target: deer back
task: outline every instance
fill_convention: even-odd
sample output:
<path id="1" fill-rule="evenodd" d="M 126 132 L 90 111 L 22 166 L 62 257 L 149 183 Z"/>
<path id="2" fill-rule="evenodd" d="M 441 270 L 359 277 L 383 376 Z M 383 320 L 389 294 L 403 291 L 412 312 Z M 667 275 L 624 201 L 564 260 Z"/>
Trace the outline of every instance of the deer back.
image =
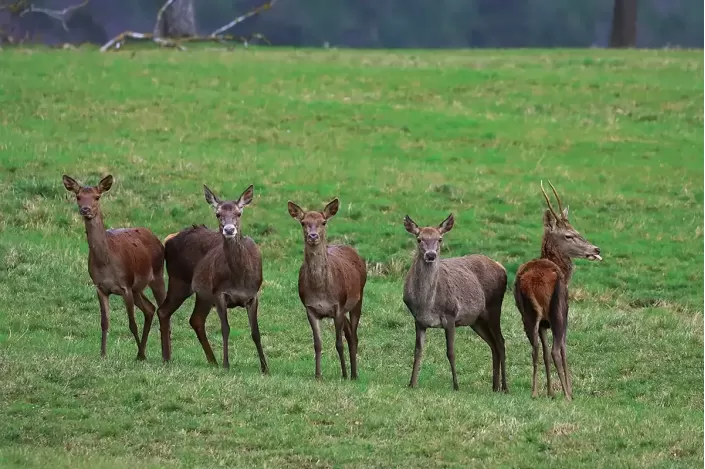
<path id="1" fill-rule="evenodd" d="M 257 296 L 263 280 L 261 255 L 258 245 L 249 237 L 243 237 L 238 241 L 232 241 L 231 244 L 239 243 L 235 251 L 225 246 L 223 241 L 208 252 L 196 267 L 192 282 L 192 289 L 199 295 L 213 296 L 225 293 L 230 299 L 232 306 L 244 306 L 247 301 Z"/>
<path id="2" fill-rule="evenodd" d="M 116 286 L 132 289 L 142 289 L 158 275 L 163 271 L 164 255 L 164 248 L 160 240 L 147 228 L 130 228 L 106 230 L 106 243 L 109 255 L 112 260 L 109 266 L 103 265 L 89 252 L 89 273 L 95 284 L 105 284 L 107 290 L 113 290 Z"/>
<path id="3" fill-rule="evenodd" d="M 166 267 L 170 278 L 177 278 L 188 284 L 191 283 L 197 265 L 205 256 L 212 249 L 222 243 L 222 238 L 219 232 L 209 229 L 203 225 L 193 225 L 192 227 L 182 230 L 165 243 L 165 253 Z"/>

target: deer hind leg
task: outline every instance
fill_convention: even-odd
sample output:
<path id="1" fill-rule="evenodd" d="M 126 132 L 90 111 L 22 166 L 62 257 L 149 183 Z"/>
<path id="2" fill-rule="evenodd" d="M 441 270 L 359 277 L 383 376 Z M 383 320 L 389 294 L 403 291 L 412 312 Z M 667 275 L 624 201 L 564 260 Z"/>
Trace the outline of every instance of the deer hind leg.
<path id="1" fill-rule="evenodd" d="M 454 321 L 451 319 L 446 323 L 445 330 L 446 340 L 447 356 L 450 365 L 452 377 L 453 389 L 457 391 L 459 388 L 456 371 L 455 360 L 455 355 L 454 346 L 456 329 Z"/>
<path id="2" fill-rule="evenodd" d="M 208 362 L 214 365 L 218 365 L 214 355 L 205 332 L 205 325 L 207 317 L 211 309 L 211 303 L 197 296 L 193 312 L 190 318 L 190 325 L 194 330 L 206 356 Z"/>
<path id="3" fill-rule="evenodd" d="M 129 328 L 134 337 L 138 349 L 137 360 L 144 360 L 145 356 L 144 351 L 141 346 L 141 341 L 135 319 L 135 299 L 131 290 L 125 290 L 122 296 L 127 311 L 129 326 Z"/>
<path id="4" fill-rule="evenodd" d="M 499 355 L 501 374 L 501 390 L 504 392 L 509 392 L 506 379 L 506 354 L 505 341 L 501 329 L 500 315 L 501 313 L 501 303 L 497 308 L 496 312 L 489 324 L 489 330 L 494 340 L 495 347 Z"/>
<path id="5" fill-rule="evenodd" d="M 490 329 L 487 324 L 482 318 L 478 318 L 474 324 L 471 327 L 490 347 L 492 357 L 493 373 L 493 391 L 497 392 L 500 391 L 500 355 L 497 349 L 497 346 Z"/>
<path id="6" fill-rule="evenodd" d="M 315 358 L 315 379 L 321 379 L 321 343 L 320 322 L 319 320 L 312 311 L 308 310 L 307 315 L 312 330 Z"/>
<path id="7" fill-rule="evenodd" d="M 554 394 L 553 392 L 551 380 L 551 369 L 550 360 L 551 360 L 548 347 L 548 343 L 546 335 L 546 328 L 539 328 L 540 342 L 541 340 L 544 363 L 546 375 L 547 396 L 552 398 Z"/>
<path id="8" fill-rule="evenodd" d="M 169 286 L 166 296 L 160 303 L 157 312 L 160 325 L 160 330 L 163 361 L 168 362 L 171 358 L 171 336 L 170 321 L 173 314 L 192 293 L 190 285 L 172 276 L 169 282 Z M 156 298 L 157 293 L 153 290 Z"/>
<path id="9" fill-rule="evenodd" d="M 418 386 L 418 377 L 422 360 L 423 351 L 425 343 L 426 333 L 426 328 L 417 322 L 415 323 L 416 329 L 416 334 L 414 355 L 414 359 L 411 378 L 410 380 L 409 387 L 414 388 Z"/>
<path id="10" fill-rule="evenodd" d="M 162 273 L 162 275 L 155 276 L 154 280 L 149 284 L 149 286 L 155 298 L 158 308 L 163 303 L 166 297 L 166 291 L 165 282 Z"/>
<path id="11" fill-rule="evenodd" d="M 105 358 L 107 351 L 107 336 L 108 334 L 110 321 L 109 320 L 109 296 L 105 294 L 99 289 L 97 289 L 97 294 L 99 301 L 101 316 L 101 357 Z"/>
<path id="12" fill-rule="evenodd" d="M 261 371 L 264 375 L 269 373 L 267 362 L 263 351 L 258 323 L 258 298 L 254 298 L 247 307 L 248 320 L 251 331 L 251 337 L 256 347 L 259 358 Z"/>
<path id="13" fill-rule="evenodd" d="M 559 377 L 564 393 L 566 400 L 572 400 L 572 394 L 571 389 L 568 384 L 567 376 L 567 363 L 564 359 L 565 357 L 564 353 L 565 335 L 564 329 L 559 326 L 554 328 L 553 333 L 554 338 L 552 348 L 552 354 L 553 360 L 558 372 Z"/>
<path id="14" fill-rule="evenodd" d="M 525 331 L 532 347 L 532 362 L 533 366 L 532 375 L 532 397 L 538 397 L 537 384 L 537 379 L 539 344 L 539 335 L 538 331 L 540 323 L 539 318 L 531 318 L 529 319 L 524 319 L 524 325 Z"/>
<path id="15" fill-rule="evenodd" d="M 566 340 L 565 334 L 561 343 L 561 352 L 564 369 L 565 374 L 566 378 L 567 389 L 567 396 L 572 399 L 572 383 L 571 374 L 568 367 L 566 351 Z"/>
<path id="16" fill-rule="evenodd" d="M 343 312 L 338 311 L 334 317 L 335 329 L 336 341 L 335 346 L 339 357 L 343 379 L 348 379 L 347 368 L 345 363 L 345 359 L 343 343 L 343 334 L 346 327 L 346 319 Z"/>
<path id="17" fill-rule="evenodd" d="M 349 349 L 351 370 L 351 379 L 355 380 L 358 376 L 357 365 L 357 360 L 358 340 L 357 329 L 361 313 L 362 299 L 350 312 L 350 320 L 344 319 L 346 320 L 345 329 Z"/>
<path id="18" fill-rule="evenodd" d="M 154 306 L 142 292 L 138 291 L 133 291 L 133 296 L 135 304 L 143 313 L 144 317 L 144 322 L 142 336 L 140 343 L 140 348 L 146 356 L 146 350 L 148 338 L 151 328 L 151 326 L 156 308 Z"/>

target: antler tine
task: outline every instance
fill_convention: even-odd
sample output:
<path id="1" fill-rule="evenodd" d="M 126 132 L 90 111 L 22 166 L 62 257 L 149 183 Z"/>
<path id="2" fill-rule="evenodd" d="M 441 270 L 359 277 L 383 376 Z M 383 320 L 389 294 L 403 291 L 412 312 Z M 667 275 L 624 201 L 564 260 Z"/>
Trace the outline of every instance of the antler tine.
<path id="1" fill-rule="evenodd" d="M 549 185 L 550 185 L 555 196 L 557 200 L 559 206 L 559 210 L 561 214 L 561 218 L 563 215 L 563 209 L 561 200 L 555 188 L 552 183 L 548 180 Z"/>
<path id="2" fill-rule="evenodd" d="M 541 189 L 549 209 L 554 216 L 556 220 L 560 220 L 560 218 L 555 212 L 552 206 L 549 198 L 547 194 L 544 189 L 542 179 L 541 182 Z"/>

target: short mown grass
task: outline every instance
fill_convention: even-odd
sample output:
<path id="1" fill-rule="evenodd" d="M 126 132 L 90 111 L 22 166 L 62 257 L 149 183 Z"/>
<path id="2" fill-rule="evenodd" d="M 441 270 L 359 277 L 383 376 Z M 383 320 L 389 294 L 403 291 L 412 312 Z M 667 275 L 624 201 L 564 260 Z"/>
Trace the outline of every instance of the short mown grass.
<path id="1" fill-rule="evenodd" d="M 0 55 L 0 467 L 113 468 L 190 467 L 701 467 L 703 456 L 703 51 L 315 51 L 257 48 L 227 52 L 215 50 L 122 52 L 13 50 Z M 148 361 L 139 363 L 121 299 L 113 297 L 107 359 L 100 360 L 99 306 L 86 269 L 87 243 L 75 203 L 60 182 L 63 173 L 92 184 L 111 172 L 116 182 L 102 201 L 107 226 L 147 226 L 161 238 L 195 222 L 215 226 L 215 219 L 201 192 L 204 183 L 224 197 L 234 198 L 252 182 L 256 199 L 243 215 L 242 227 L 262 247 L 265 275 L 260 304 L 260 328 L 272 375 L 261 377 L 244 310 L 231 310 L 231 371 L 209 367 L 188 321 L 193 298 L 175 313 L 173 324 L 173 363 L 162 365 L 156 321 L 149 340 Z M 455 344 L 461 391 L 452 391 L 442 331 L 430 331 L 418 390 L 408 390 L 414 342 L 414 324 L 401 299 L 403 279 L 416 245 L 401 224 L 406 213 L 423 225 L 438 224 L 451 212 L 457 217 L 443 256 L 482 252 L 505 264 L 512 283 L 517 266 L 539 254 L 543 205 L 539 180 L 551 179 L 570 208 L 572 224 L 604 252 L 602 264 L 578 260 L 572 283 L 568 351 L 575 401 L 564 402 L 554 373 L 557 398 L 542 397 L 530 398 L 531 354 L 510 290 L 505 298 L 502 325 L 507 343 L 509 394 L 492 394 L 490 349 L 470 330 L 463 327 Z M 342 209 L 327 227 L 331 240 L 354 245 L 368 262 L 369 277 L 360 329 L 360 380 L 341 382 L 331 323 L 324 323 L 323 381 L 314 381 L 312 335 L 295 287 L 303 250 L 300 229 L 285 210 L 290 198 L 306 208 L 321 207 L 337 195 Z M 222 348 L 216 313 L 208 321 L 210 340 L 219 358 Z"/>

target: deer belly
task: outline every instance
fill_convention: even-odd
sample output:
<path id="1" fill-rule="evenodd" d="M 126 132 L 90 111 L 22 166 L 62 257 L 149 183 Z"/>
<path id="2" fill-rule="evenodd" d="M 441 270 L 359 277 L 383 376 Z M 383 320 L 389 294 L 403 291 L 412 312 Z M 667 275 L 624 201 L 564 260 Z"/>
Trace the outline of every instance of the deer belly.
<path id="1" fill-rule="evenodd" d="M 319 300 L 317 301 L 312 301 L 306 302 L 305 307 L 309 310 L 313 311 L 316 317 L 320 318 L 327 317 L 334 317 L 336 312 L 338 308 L 337 304 L 329 301 L 323 300 Z"/>
<path id="2" fill-rule="evenodd" d="M 416 322 L 425 327 L 430 328 L 438 328 L 442 327 L 442 323 L 441 316 L 438 314 L 431 313 L 419 313 L 414 315 Z"/>

